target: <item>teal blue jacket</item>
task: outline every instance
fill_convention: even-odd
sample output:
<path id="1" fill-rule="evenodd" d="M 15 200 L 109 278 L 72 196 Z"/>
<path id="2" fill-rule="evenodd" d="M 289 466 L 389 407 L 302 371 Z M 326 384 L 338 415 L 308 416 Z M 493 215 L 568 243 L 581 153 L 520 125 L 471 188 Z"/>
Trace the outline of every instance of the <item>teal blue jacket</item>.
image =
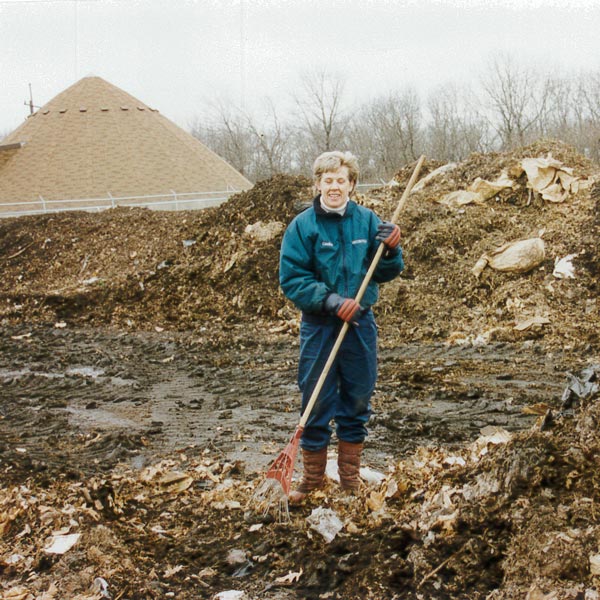
<path id="1" fill-rule="evenodd" d="M 334 292 L 344 297 L 355 298 L 379 245 L 375 239 L 377 227 L 381 220 L 373 211 L 349 200 L 344 217 L 323 211 L 318 195 L 313 201 L 313 205 L 295 217 L 287 228 L 283 238 L 280 256 L 280 285 L 285 296 L 305 313 L 323 315 L 323 301 L 330 293 Z M 378 284 L 390 281 L 400 273 L 404 267 L 402 251 L 399 246 L 395 252 L 384 252 L 360 303 L 363 308 L 369 308 L 378 300 Z"/>

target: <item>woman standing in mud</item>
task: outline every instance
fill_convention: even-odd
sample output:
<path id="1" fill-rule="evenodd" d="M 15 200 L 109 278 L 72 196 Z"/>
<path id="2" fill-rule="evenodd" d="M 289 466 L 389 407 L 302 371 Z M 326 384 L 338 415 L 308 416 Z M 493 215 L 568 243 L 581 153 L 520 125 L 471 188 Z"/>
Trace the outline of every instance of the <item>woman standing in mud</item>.
<path id="1" fill-rule="evenodd" d="M 359 489 L 360 460 L 371 410 L 370 400 L 375 386 L 377 370 L 377 329 L 371 308 L 378 298 L 378 284 L 393 280 L 404 267 L 398 226 L 381 220 L 374 212 L 350 200 L 358 179 L 359 172 L 357 158 L 352 153 L 335 151 L 321 154 L 312 167 L 317 194 L 311 206 L 292 221 L 285 232 L 280 255 L 280 285 L 285 295 L 302 311 L 298 381 L 302 396 L 302 411 L 307 404 L 344 321 L 349 322 L 350 326 L 304 429 L 301 440 L 304 469 L 302 482 L 290 495 L 290 502 L 301 502 L 309 492 L 324 486 L 328 447 L 332 434 L 331 420 L 335 422 L 338 441 L 338 465 L 341 487 L 351 493 Z M 354 299 L 381 241 L 387 246 L 359 305 Z"/>

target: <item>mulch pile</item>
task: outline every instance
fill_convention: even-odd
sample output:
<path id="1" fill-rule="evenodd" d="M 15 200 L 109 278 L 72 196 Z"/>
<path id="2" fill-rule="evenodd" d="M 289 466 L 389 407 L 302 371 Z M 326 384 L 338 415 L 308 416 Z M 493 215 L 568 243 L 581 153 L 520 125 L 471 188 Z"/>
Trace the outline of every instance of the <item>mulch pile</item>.
<path id="1" fill-rule="evenodd" d="M 116 209 L 98 214 L 72 213 L 5 219 L 0 222 L 0 258 L 3 264 L 3 279 L 0 291 L 0 317 L 8 322 L 40 320 L 112 325 L 140 329 L 156 327 L 187 330 L 222 322 L 248 322 L 293 330 L 298 314 L 278 288 L 278 254 L 284 227 L 312 197 L 311 184 L 306 179 L 282 175 L 257 184 L 252 190 L 238 195 L 219 208 L 192 212 L 167 213 L 138 209 Z M 449 192 L 465 188 L 478 177 L 493 180 L 525 157 L 545 157 L 548 153 L 574 170 L 574 175 L 584 181 L 595 174 L 592 164 L 567 145 L 548 141 L 507 153 L 473 155 L 411 196 L 400 219 L 407 268 L 401 277 L 384 287 L 377 310 L 380 324 L 401 340 L 429 340 L 468 343 L 476 339 L 512 341 L 543 337 L 547 343 L 579 349 L 597 347 L 599 198 L 589 186 L 560 204 L 530 197 L 525 174 L 512 187 L 481 205 L 468 205 L 456 210 L 435 202 Z M 478 279 L 470 272 L 481 255 L 509 242 L 538 236 L 542 232 L 547 256 L 540 266 L 525 274 L 500 272 L 487 268 Z M 373 207 L 384 219 L 391 215 L 412 169 L 407 167 L 396 176 L 400 186 L 377 189 L 366 197 L 358 196 L 358 201 Z M 575 279 L 558 279 L 552 275 L 556 259 L 574 254 Z M 538 316 L 549 322 L 522 329 L 514 327 Z M 423 176 L 440 165 L 425 162 Z"/>
<path id="2" fill-rule="evenodd" d="M 600 493 L 600 408 L 597 382 L 600 368 L 594 364 L 565 390 L 560 411 L 537 405 L 539 420 L 530 431 L 514 434 L 492 429 L 460 452 L 428 448 L 396 464 L 383 480 L 349 501 L 335 493 L 312 498 L 314 506 L 332 510 L 342 520 L 342 532 L 328 545 L 300 514 L 293 511 L 290 524 L 254 518 L 249 509 L 256 482 L 245 480 L 238 465 L 224 464 L 215 455 L 181 456 L 139 472 L 120 466 L 102 479 L 86 481 L 33 481 L 4 490 L 0 498 L 0 570 L 3 598 L 51 600 L 70 588 L 72 598 L 105 598 L 119 588 L 119 598 L 212 597 L 238 580 L 249 598 L 442 598 L 555 600 L 600 598 L 600 534 L 595 507 Z M 262 182 L 218 208 L 195 212 L 165 213 L 136 209 L 117 209 L 97 214 L 70 213 L 0 220 L 0 259 L 3 273 L 0 294 L 0 318 L 6 324 L 40 321 L 131 329 L 196 329 L 244 323 L 250 328 L 296 333 L 298 314 L 278 290 L 278 252 L 284 227 L 312 196 L 309 180 L 282 175 Z M 600 188 L 593 184 L 555 205 L 529 193 L 525 176 L 487 202 L 454 209 L 436 202 L 447 193 L 467 188 L 478 177 L 492 181 L 526 157 L 545 157 L 549 152 L 583 180 L 599 178 L 593 164 L 568 146 L 555 142 L 542 142 L 507 153 L 473 155 L 412 195 L 401 218 L 407 267 L 402 276 L 384 287 L 377 312 L 388 345 L 396 340 L 460 344 L 540 340 L 548 352 L 559 347 L 598 362 Z M 535 237 L 542 232 L 547 254 L 541 265 L 525 273 L 506 273 L 487 268 L 477 278 L 470 272 L 481 255 L 511 241 Z M 392 213 L 412 170 L 410 166 L 396 174 L 397 187 L 385 187 L 357 200 L 374 208 L 384 218 Z M 64 555 L 46 550 L 58 534 L 76 531 L 86 534 Z M 555 259 L 574 254 L 575 278 L 553 276 Z M 202 524 L 220 520 L 219 539 L 202 540 Z M 171 556 L 188 556 L 189 562 L 171 563 Z M 441 165 L 428 161 L 423 176 Z"/>

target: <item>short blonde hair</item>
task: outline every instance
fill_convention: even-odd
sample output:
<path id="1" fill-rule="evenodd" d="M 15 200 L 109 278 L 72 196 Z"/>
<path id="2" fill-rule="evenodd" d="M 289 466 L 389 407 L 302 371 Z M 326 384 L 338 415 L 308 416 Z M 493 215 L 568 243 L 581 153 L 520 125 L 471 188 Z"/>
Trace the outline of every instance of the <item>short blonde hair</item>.
<path id="1" fill-rule="evenodd" d="M 342 167 L 347 167 L 350 181 L 356 185 L 359 175 L 358 159 L 351 152 L 331 151 L 321 154 L 315 161 L 313 167 L 313 174 L 315 182 L 318 182 L 324 173 L 336 171 Z"/>

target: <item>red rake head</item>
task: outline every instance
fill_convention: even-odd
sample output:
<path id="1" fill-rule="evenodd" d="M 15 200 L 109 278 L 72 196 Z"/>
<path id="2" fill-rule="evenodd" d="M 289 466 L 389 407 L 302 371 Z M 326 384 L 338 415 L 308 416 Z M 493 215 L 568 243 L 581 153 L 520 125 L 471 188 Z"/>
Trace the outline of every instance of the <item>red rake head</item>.
<path id="1" fill-rule="evenodd" d="M 301 436 L 303 431 L 303 427 L 297 427 L 292 437 L 287 445 L 275 460 L 266 474 L 266 478 L 277 480 L 281 485 L 286 496 L 289 495 L 293 473 Z"/>

